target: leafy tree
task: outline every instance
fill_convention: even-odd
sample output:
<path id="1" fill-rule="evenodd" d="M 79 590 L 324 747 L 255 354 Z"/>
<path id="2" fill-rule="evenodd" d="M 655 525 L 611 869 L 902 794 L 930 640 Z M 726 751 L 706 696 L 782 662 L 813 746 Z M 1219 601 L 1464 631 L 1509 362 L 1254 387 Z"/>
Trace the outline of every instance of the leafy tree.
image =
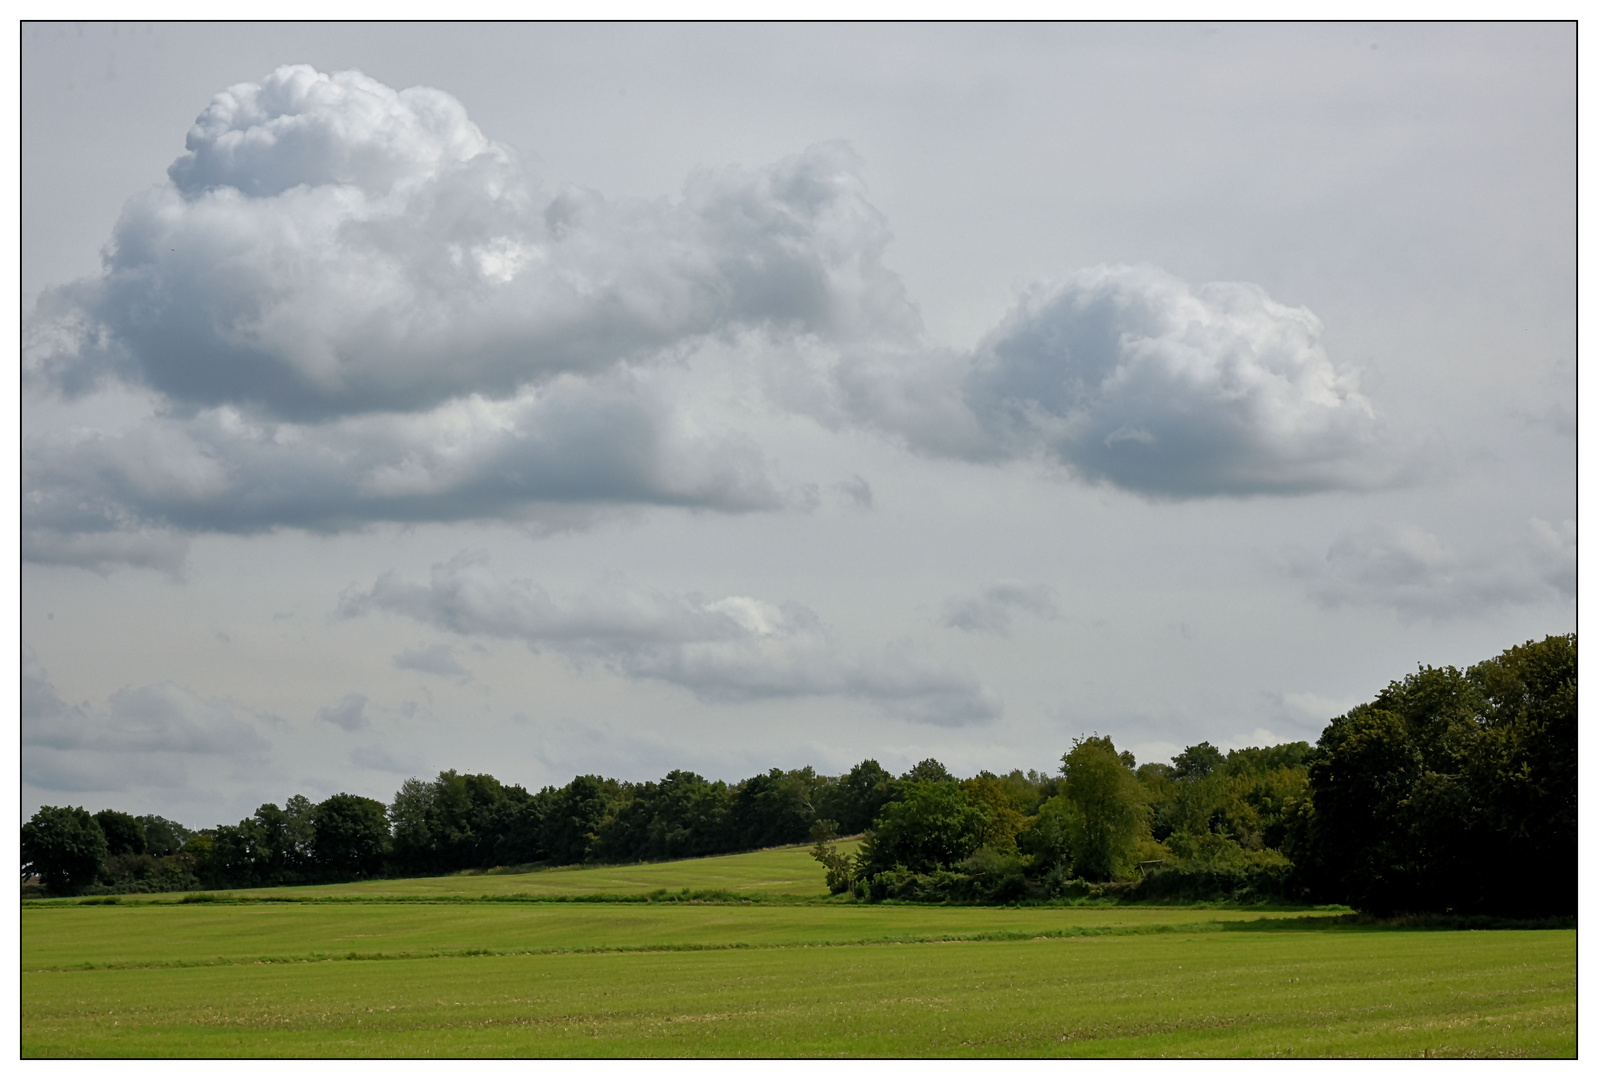
<path id="1" fill-rule="evenodd" d="M 816 778 L 813 769 L 807 768 L 786 772 L 776 768 L 746 780 L 739 785 L 731 807 L 731 827 L 737 846 L 744 849 L 753 849 L 801 842 L 808 837 L 817 817 L 809 795 Z"/>
<path id="2" fill-rule="evenodd" d="M 337 878 L 354 878 L 374 876 L 381 867 L 389 845 L 390 837 L 385 805 L 373 799 L 339 792 L 316 806 L 311 816 L 314 829 L 312 856 L 316 868 L 324 875 Z"/>
<path id="3" fill-rule="evenodd" d="M 935 759 L 929 758 L 923 760 L 913 767 L 902 776 L 901 780 L 907 783 L 931 781 L 948 781 L 954 778 L 943 764 Z"/>
<path id="4" fill-rule="evenodd" d="M 861 847 L 862 870 L 873 874 L 901 867 L 913 873 L 925 873 L 947 868 L 970 856 L 981 844 L 989 819 L 983 808 L 972 803 L 959 783 L 952 780 L 926 780 L 906 782 L 901 799 L 886 805 Z"/>
<path id="5" fill-rule="evenodd" d="M 146 839 L 142 823 L 132 815 L 108 809 L 93 815 L 106 839 L 109 857 L 145 854 L 146 850 Z"/>
<path id="6" fill-rule="evenodd" d="M 1576 696 L 1576 640 L 1572 635 L 1525 643 L 1467 670 L 1424 667 L 1327 725 L 1309 765 L 1310 793 L 1297 805 L 1289 850 L 1308 884 L 1321 899 L 1341 900 L 1375 912 L 1448 909 L 1506 914 L 1559 914 L 1575 912 Z"/>
<path id="7" fill-rule="evenodd" d="M 548 807 L 540 828 L 541 845 L 550 861 L 562 865 L 585 862 L 597 845 L 597 833 L 609 810 L 613 799 L 620 795 L 620 786 L 614 781 L 606 781 L 597 776 L 587 775 L 574 778 L 566 787 L 550 793 Z"/>
<path id="8" fill-rule="evenodd" d="M 833 894 L 852 891 L 855 880 L 860 876 L 860 864 L 856 857 L 839 853 L 836 848 L 837 823 L 828 818 L 816 823 L 812 830 L 813 845 L 809 854 L 824 866 L 826 874 L 826 885 Z"/>
<path id="9" fill-rule="evenodd" d="M 1026 824 L 1026 818 L 1017 805 L 1011 786 L 990 772 L 959 782 L 972 805 L 982 808 L 985 819 L 979 845 L 1000 854 L 1013 854 L 1016 850 L 1016 836 Z"/>
<path id="10" fill-rule="evenodd" d="M 212 831 L 212 845 L 201 874 L 202 881 L 209 887 L 243 888 L 272 884 L 276 879 L 273 870 L 274 853 L 268 828 L 255 818 L 247 818 L 233 826 L 219 826 Z"/>
<path id="11" fill-rule="evenodd" d="M 1069 877 L 1073 871 L 1076 853 L 1084 834 L 1083 814 L 1079 806 L 1061 793 L 1044 801 L 1037 814 L 1017 836 L 1017 847 L 1031 858 L 1033 867 L 1040 875 L 1054 872 L 1061 877 Z"/>
<path id="12" fill-rule="evenodd" d="M 1129 754 L 1117 753 L 1110 737 L 1093 736 L 1076 739 L 1071 750 L 1063 756 L 1064 796 L 1080 810 L 1080 832 L 1072 838 L 1071 848 L 1076 872 L 1093 880 L 1108 880 L 1129 875 L 1135 863 L 1139 842 L 1148 835 L 1149 812 L 1146 794 L 1137 780 Z"/>
<path id="13" fill-rule="evenodd" d="M 1201 778 L 1212 774 L 1222 766 L 1226 759 L 1222 752 L 1205 740 L 1197 745 L 1188 747 L 1173 759 L 1171 774 L 1173 779 Z"/>
<path id="14" fill-rule="evenodd" d="M 432 783 L 412 777 L 402 783 L 387 811 L 392 828 L 392 852 L 396 865 L 406 872 L 425 873 L 435 869 L 435 845 L 431 827 L 435 789 Z"/>
<path id="15" fill-rule="evenodd" d="M 882 806 L 896 797 L 897 784 L 892 775 L 874 759 L 866 759 L 817 794 L 815 811 L 823 817 L 835 821 L 841 834 L 852 835 L 866 830 L 879 814 Z"/>
<path id="16" fill-rule="evenodd" d="M 92 885 L 108 851 L 104 833 L 94 817 L 80 807 L 59 807 L 43 806 L 21 828 L 22 876 L 38 875 L 47 891 L 59 895 L 74 895 Z"/>
<path id="17" fill-rule="evenodd" d="M 142 815 L 138 819 L 144 831 L 147 853 L 158 858 L 177 854 L 193 831 L 180 824 L 156 815 Z"/>

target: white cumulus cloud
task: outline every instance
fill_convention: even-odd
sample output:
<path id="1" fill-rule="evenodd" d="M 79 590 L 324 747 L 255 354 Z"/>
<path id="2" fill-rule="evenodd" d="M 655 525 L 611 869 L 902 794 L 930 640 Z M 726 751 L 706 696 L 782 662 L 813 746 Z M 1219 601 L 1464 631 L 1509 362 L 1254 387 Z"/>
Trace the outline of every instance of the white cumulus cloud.
<path id="1" fill-rule="evenodd" d="M 915 319 L 896 278 L 881 266 L 886 224 L 866 199 L 856 157 L 841 145 L 819 146 L 765 168 L 705 171 L 691 176 L 679 200 L 613 202 L 588 191 L 545 192 L 511 150 L 486 138 L 449 94 L 422 87 L 396 91 L 356 72 L 326 73 L 292 65 L 218 95 L 188 133 L 188 152 L 170 167 L 168 182 L 130 200 L 113 232 L 102 275 L 43 296 L 31 370 L 70 391 L 112 374 L 190 405 L 234 404 L 301 420 L 376 410 L 421 410 L 466 393 L 502 398 L 566 372 L 589 373 L 666 354 L 698 337 L 748 326 L 829 337 L 913 330 Z"/>
<path id="2" fill-rule="evenodd" d="M 1382 432 L 1371 403 L 1359 391 L 1355 373 L 1332 363 L 1321 343 L 1321 323 L 1309 310 L 1279 304 L 1252 283 L 1219 282 L 1196 286 L 1149 266 L 1097 266 L 1031 290 L 971 354 L 929 353 L 911 357 L 882 349 L 849 356 L 836 367 L 832 414 L 894 433 L 924 452 L 988 462 L 1041 455 L 1068 467 L 1075 475 L 1158 498 L 1276 494 L 1371 486 L 1389 480 L 1398 471 L 1382 460 Z"/>

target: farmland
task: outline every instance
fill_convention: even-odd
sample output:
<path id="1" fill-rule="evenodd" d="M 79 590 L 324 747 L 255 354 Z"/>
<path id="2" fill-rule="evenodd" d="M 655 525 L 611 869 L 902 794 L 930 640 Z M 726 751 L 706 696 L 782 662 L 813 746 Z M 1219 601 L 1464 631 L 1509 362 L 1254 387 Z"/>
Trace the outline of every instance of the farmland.
<path id="1" fill-rule="evenodd" d="M 22 917 L 22 1049 L 25 1056 L 846 1055 L 1106 1056 L 1347 1055 L 1568 1056 L 1576 1051 L 1576 933 L 1572 930 L 1424 931 L 1357 924 L 1336 912 L 1093 905 L 1005 908 L 841 904 L 822 900 L 816 865 L 800 862 L 801 848 L 631 868 L 436 878 L 235 894 L 221 903 L 177 903 L 175 897 L 126 898 L 119 904 L 28 903 Z M 763 902 L 689 903 L 550 902 L 561 895 L 631 895 L 659 888 L 741 890 Z"/>

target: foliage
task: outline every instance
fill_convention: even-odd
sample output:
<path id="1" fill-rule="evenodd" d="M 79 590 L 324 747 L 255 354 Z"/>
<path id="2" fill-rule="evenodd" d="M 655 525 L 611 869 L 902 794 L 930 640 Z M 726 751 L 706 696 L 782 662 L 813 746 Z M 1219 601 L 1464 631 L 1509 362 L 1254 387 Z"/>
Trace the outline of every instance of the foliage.
<path id="1" fill-rule="evenodd" d="M 145 854 L 147 849 L 143 824 L 130 814 L 108 809 L 93 815 L 106 840 L 108 856 L 113 857 Z"/>
<path id="2" fill-rule="evenodd" d="M 1110 737 L 1093 736 L 1076 739 L 1071 750 L 1062 757 L 1065 780 L 1063 794 L 1081 813 L 1071 818 L 1075 829 L 1069 844 L 1075 873 L 1093 880 L 1107 880 L 1129 877 L 1133 872 L 1138 843 L 1148 834 L 1149 819 L 1148 797 L 1133 771 L 1130 755 L 1118 754 Z"/>
<path id="3" fill-rule="evenodd" d="M 869 828 L 886 803 L 897 797 L 898 785 L 893 776 L 874 759 L 866 759 L 831 784 L 820 785 L 815 798 L 818 817 L 837 822 L 838 831 L 844 835 L 858 834 Z"/>
<path id="4" fill-rule="evenodd" d="M 979 847 L 990 818 L 982 807 L 972 803 L 959 783 L 951 780 L 913 780 L 906 783 L 900 800 L 885 805 L 872 831 L 867 833 L 861 849 L 861 871 L 869 875 L 893 871 L 925 873 L 946 869 L 966 858 Z"/>
<path id="5" fill-rule="evenodd" d="M 1576 900 L 1576 642 L 1571 635 L 1526 643 L 1469 669 L 1423 667 L 1366 703 L 1333 720 L 1322 735 L 1309 766 L 1310 789 L 1289 831 L 1289 849 L 1311 894 L 1375 911 L 1450 911 L 1514 915 L 1573 914 Z"/>
<path id="6" fill-rule="evenodd" d="M 83 891 L 92 885 L 108 852 L 106 839 L 96 819 L 81 807 L 59 807 L 43 806 L 21 828 L 21 856 L 23 876 L 38 875 L 47 891 L 59 895 L 72 895 Z"/>
<path id="7" fill-rule="evenodd" d="M 249 819 L 194 832 L 158 816 L 45 808 L 24 829 L 24 874 L 39 869 L 52 892 L 124 893 L 301 885 L 403 874 L 505 873 L 518 868 L 694 858 L 812 841 L 830 891 L 865 898 L 987 903 L 1092 895 L 1346 902 L 1374 912 L 1449 912 L 1532 917 L 1573 913 L 1576 893 L 1576 651 L 1574 635 L 1520 645 L 1467 670 L 1425 667 L 1329 723 L 1318 742 L 1221 750 L 1207 741 L 1186 747 L 1169 762 L 1138 764 L 1105 736 L 1081 737 L 1062 758 L 1059 777 L 1018 770 L 959 779 L 930 757 L 896 778 L 871 758 L 838 777 L 774 768 L 733 784 L 677 769 L 656 782 L 633 783 L 589 775 L 533 793 L 490 776 L 446 770 L 430 781 L 408 778 L 388 805 L 344 793 L 315 806 L 303 796 L 261 805 Z M 857 852 L 838 832 L 866 834 Z"/>
<path id="8" fill-rule="evenodd" d="M 182 825 L 160 816 L 151 814 L 139 816 L 137 819 L 143 828 L 147 853 L 158 858 L 176 854 L 193 833 Z"/>
<path id="9" fill-rule="evenodd" d="M 313 864 L 321 873 L 359 877 L 373 876 L 379 871 L 389 845 L 390 837 L 385 805 L 376 800 L 340 792 L 317 805 L 310 816 L 314 831 L 311 855 Z"/>

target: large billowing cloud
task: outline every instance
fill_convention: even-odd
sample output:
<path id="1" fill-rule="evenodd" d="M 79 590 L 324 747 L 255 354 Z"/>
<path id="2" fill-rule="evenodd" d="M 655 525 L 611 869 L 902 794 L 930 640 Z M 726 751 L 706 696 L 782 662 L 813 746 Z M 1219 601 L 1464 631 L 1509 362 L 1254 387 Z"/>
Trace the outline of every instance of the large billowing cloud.
<path id="1" fill-rule="evenodd" d="M 1281 494 L 1366 486 L 1388 478 L 1373 460 L 1380 434 L 1372 405 L 1359 393 L 1354 373 L 1333 365 L 1320 343 L 1321 325 L 1312 312 L 1276 303 L 1256 285 L 1220 282 L 1195 287 L 1159 269 L 1143 266 L 1098 266 L 1030 291 L 970 355 L 932 354 L 911 360 L 892 352 L 862 353 L 837 365 L 834 412 L 896 434 L 924 452 L 988 462 L 1043 455 L 1083 478 L 1156 497 Z"/>
<path id="2" fill-rule="evenodd" d="M 47 294 L 40 309 L 58 320 L 34 360 L 39 375 L 70 389 L 110 373 L 191 405 L 233 404 L 301 420 L 377 410 L 418 410 L 470 393 L 501 399 L 564 372 L 593 373 L 677 348 L 696 337 L 748 326 L 827 337 L 906 332 L 915 324 L 897 279 L 880 266 L 886 224 L 866 199 L 853 153 L 838 145 L 821 146 L 763 169 L 706 171 L 691 177 L 679 201 L 611 202 L 590 191 L 543 192 L 509 150 L 485 138 L 452 96 L 422 87 L 397 92 L 354 71 L 328 75 L 297 65 L 220 94 L 189 131 L 186 154 L 171 165 L 168 182 L 129 201 L 114 231 L 102 277 Z"/>
<path id="3" fill-rule="evenodd" d="M 703 341 L 906 339 L 917 318 L 879 257 L 888 237 L 882 217 L 867 201 L 852 152 L 825 145 L 761 169 L 695 173 L 678 200 L 609 202 L 591 191 L 544 192 L 509 150 L 484 136 L 450 95 L 421 87 L 398 92 L 353 71 L 328 76 L 301 65 L 221 93 L 195 123 L 166 183 L 130 200 L 116 227 L 101 276 L 47 292 L 29 325 L 25 369 L 30 387 L 75 395 L 110 380 L 147 398 L 146 418 L 111 434 L 81 427 L 29 437 L 24 454 L 24 557 L 103 570 L 119 562 L 175 570 L 193 533 L 352 529 L 370 522 L 505 520 L 565 527 L 619 506 L 663 505 L 737 512 L 805 503 L 809 488 L 780 491 L 755 445 L 711 418 L 683 358 Z"/>
<path id="4" fill-rule="evenodd" d="M 457 634 L 521 641 L 534 651 L 549 650 L 577 664 L 596 664 L 629 678 L 659 680 L 685 687 L 704 700 L 731 701 L 808 696 L 836 696 L 873 702 L 888 713 L 921 722 L 950 726 L 986 722 L 999 714 L 1000 707 L 973 677 L 935 662 L 905 645 L 892 646 L 873 656 L 853 655 L 836 643 L 813 611 L 794 603 L 775 604 L 741 595 L 709 600 L 695 595 L 672 595 L 607 581 L 570 600 L 557 600 L 530 580 L 501 581 L 478 558 L 463 556 L 434 567 L 428 583 L 408 582 L 389 572 L 366 591 L 347 594 L 340 607 L 347 617 L 378 611 L 397 613 Z"/>
<path id="5" fill-rule="evenodd" d="M 889 235 L 846 147 L 825 144 L 763 168 L 698 171 L 675 200 L 609 201 L 594 192 L 545 190 L 509 149 L 484 136 L 450 95 L 424 87 L 396 91 L 354 71 L 328 75 L 300 65 L 222 92 L 198 118 L 166 182 L 128 201 L 97 277 L 47 291 L 28 322 L 24 354 L 25 385 L 71 399 L 102 386 L 143 400 L 144 416 L 113 431 L 82 426 L 29 433 L 23 451 L 23 557 L 102 570 L 122 562 L 176 571 L 192 534 L 299 528 L 330 533 L 376 522 L 514 521 L 557 529 L 624 506 L 672 506 L 735 512 L 808 505 L 818 488 L 811 477 L 784 488 L 743 425 L 752 414 L 729 383 L 756 371 L 774 401 L 833 424 L 881 431 L 920 452 L 988 463 L 1041 458 L 1082 478 L 1155 497 L 1290 494 L 1380 483 L 1378 422 L 1351 375 L 1327 358 L 1316 318 L 1243 283 L 1193 286 L 1151 267 L 1098 267 L 1032 290 L 972 352 L 939 351 L 918 340 L 918 317 L 881 257 Z M 846 493 L 868 507 L 872 490 L 862 479 Z"/>

